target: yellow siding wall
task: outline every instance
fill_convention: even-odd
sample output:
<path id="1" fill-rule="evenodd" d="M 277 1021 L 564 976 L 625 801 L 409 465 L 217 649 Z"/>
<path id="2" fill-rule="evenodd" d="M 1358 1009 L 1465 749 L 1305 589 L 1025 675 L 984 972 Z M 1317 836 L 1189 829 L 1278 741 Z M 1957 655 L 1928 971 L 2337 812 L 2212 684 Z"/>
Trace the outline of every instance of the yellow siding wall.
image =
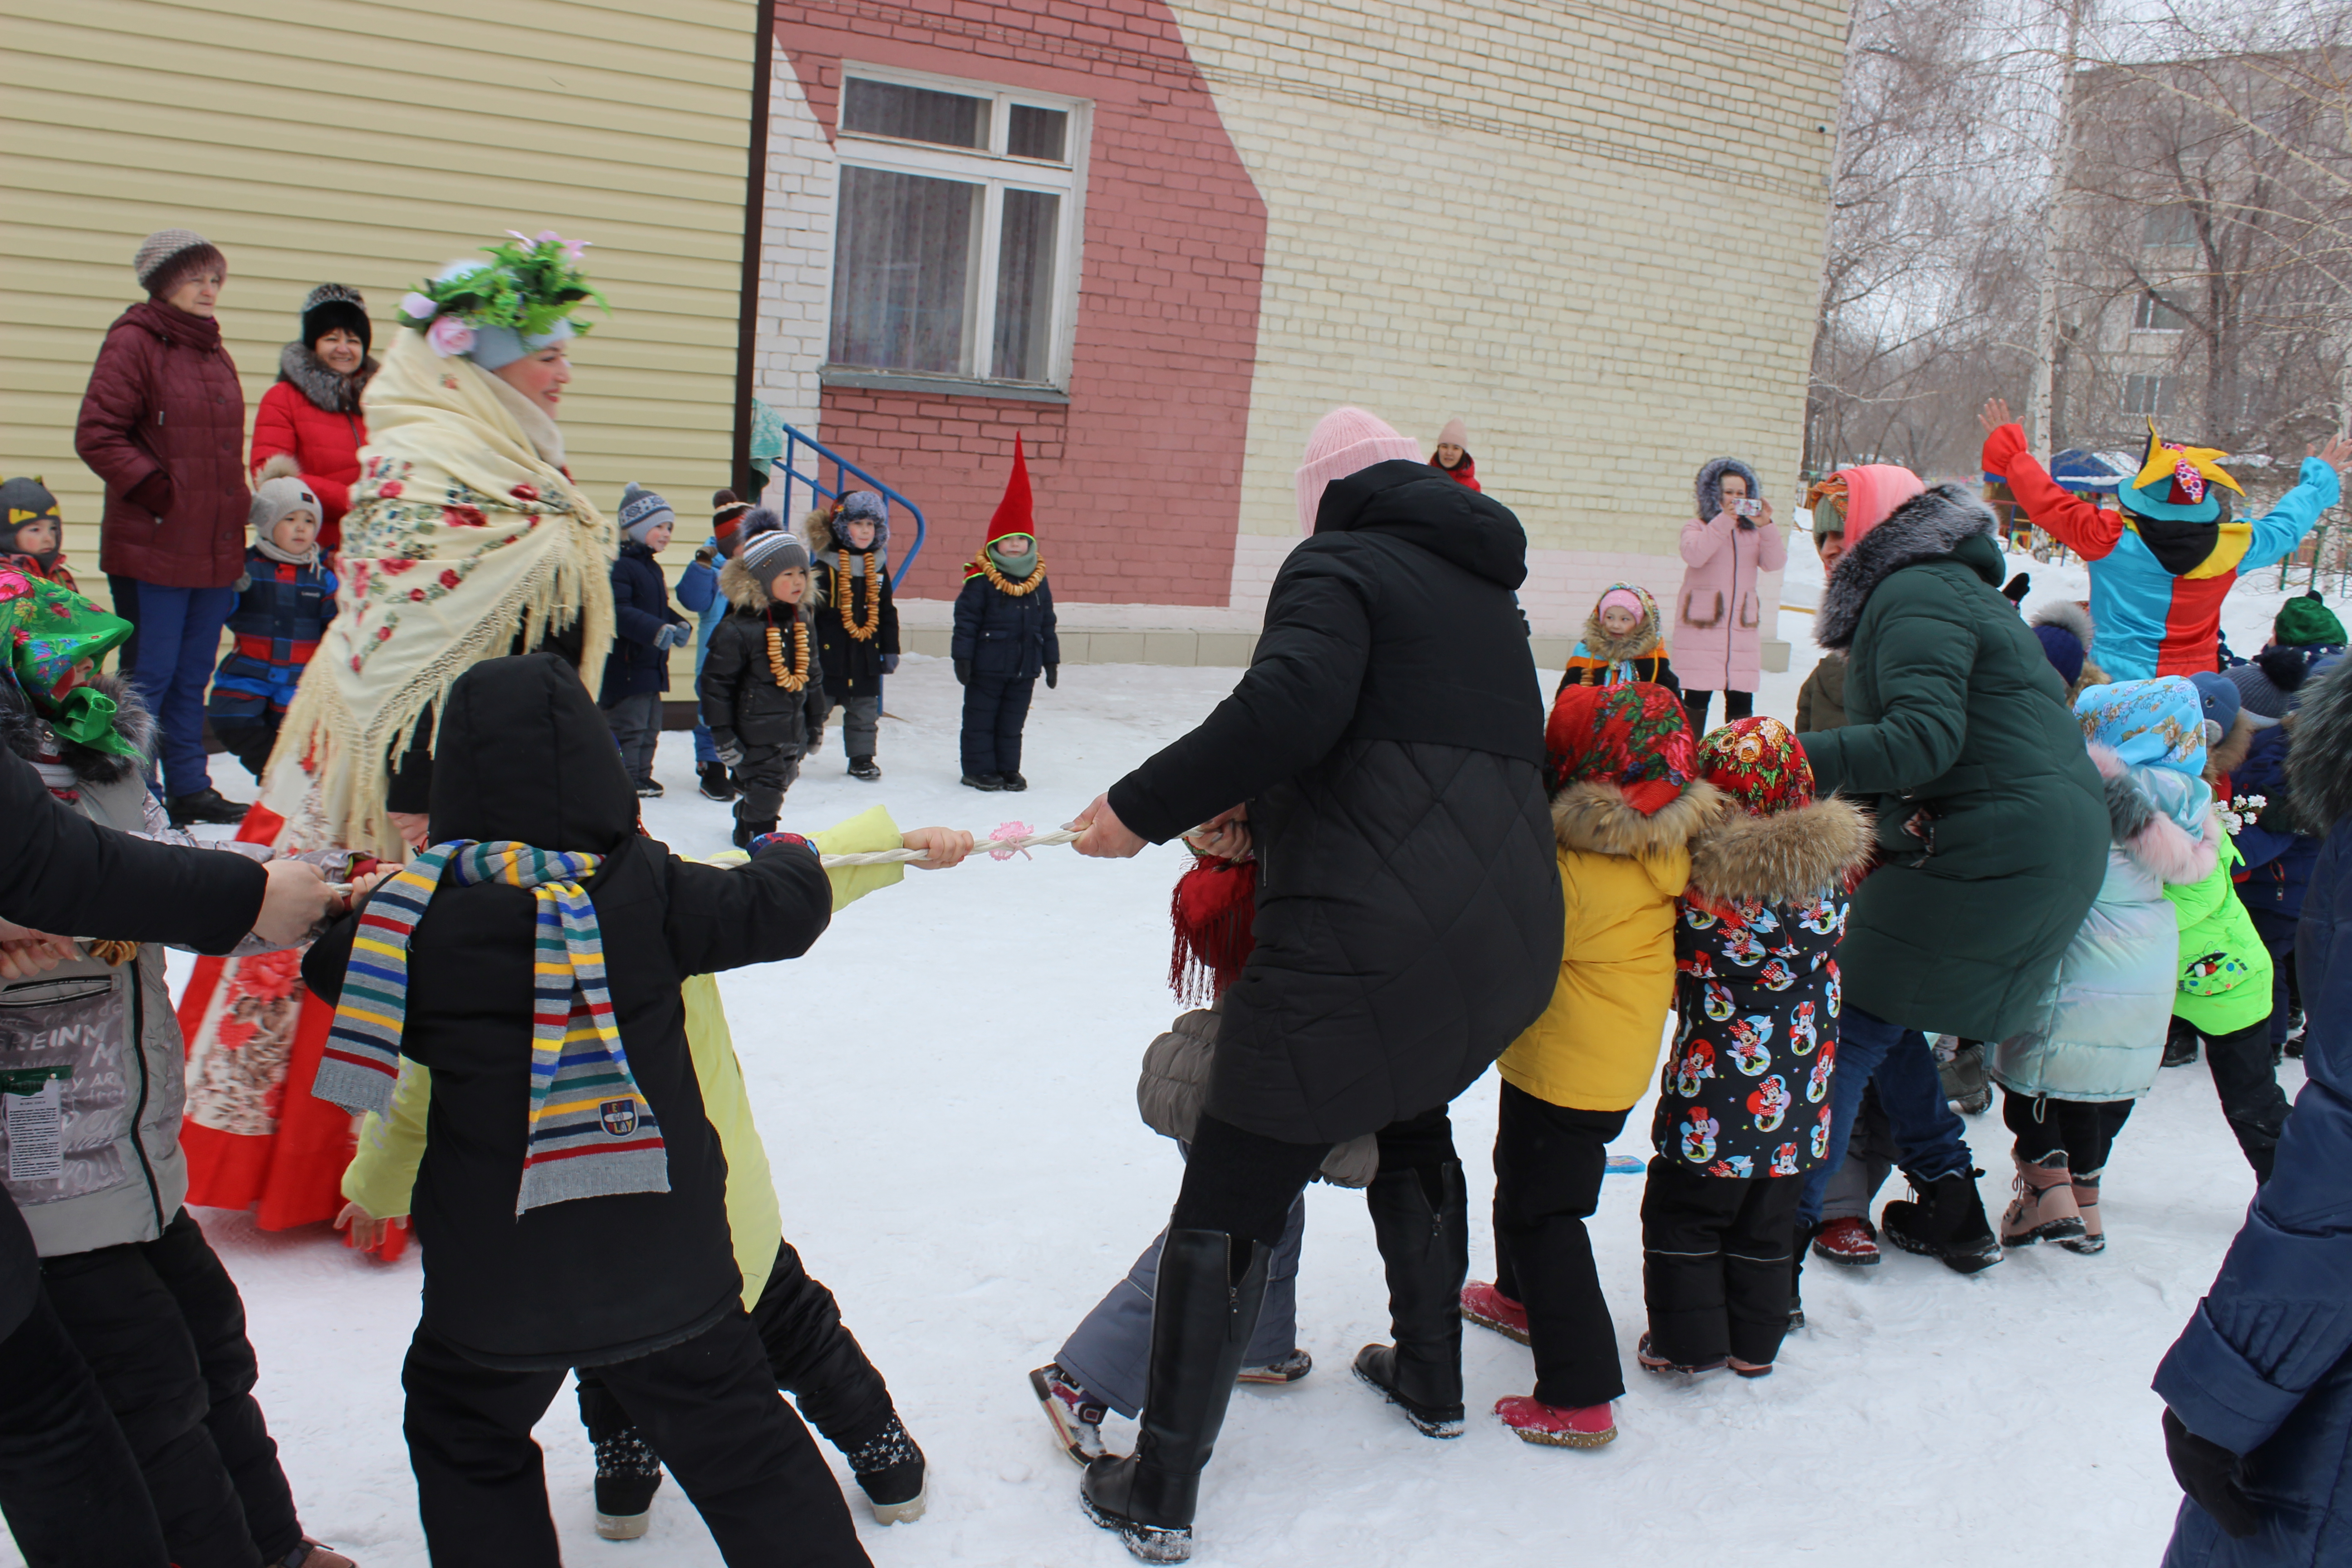
<path id="1" fill-rule="evenodd" d="M 562 417 L 573 473 L 609 512 L 630 479 L 665 493 L 682 517 L 673 561 L 681 565 L 707 532 L 708 492 L 729 482 L 755 5 L 750 0 L 664 0 L 659 8 L 581 0 L 0 0 L 10 82 L 0 110 L 0 473 L 40 473 L 61 497 L 69 551 L 85 588 L 96 588 L 100 484 L 73 454 L 72 429 L 84 383 L 107 324 L 140 294 L 129 260 L 145 234 L 174 226 L 202 232 L 229 258 L 220 317 L 252 409 L 270 384 L 303 296 L 319 281 L 343 281 L 365 292 L 379 344 L 396 331 L 395 302 L 417 280 L 510 228 L 592 239 L 587 267 L 614 310 L 574 351 L 576 372 Z"/>

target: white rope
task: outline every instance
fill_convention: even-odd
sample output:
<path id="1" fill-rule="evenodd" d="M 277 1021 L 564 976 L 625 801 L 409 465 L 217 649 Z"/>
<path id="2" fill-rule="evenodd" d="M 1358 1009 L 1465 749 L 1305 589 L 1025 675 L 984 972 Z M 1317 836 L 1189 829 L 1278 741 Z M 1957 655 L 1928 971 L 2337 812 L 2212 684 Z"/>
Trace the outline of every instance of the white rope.
<path id="1" fill-rule="evenodd" d="M 984 853 L 997 858 L 1010 858 L 1013 853 L 1036 847 L 1048 847 L 1076 843 L 1085 829 L 1065 828 L 1050 832 L 1001 839 L 977 839 L 971 855 L 975 857 Z M 846 854 L 823 854 L 820 858 L 826 868 L 911 864 L 929 859 L 928 851 L 908 848 L 899 849 Z"/>

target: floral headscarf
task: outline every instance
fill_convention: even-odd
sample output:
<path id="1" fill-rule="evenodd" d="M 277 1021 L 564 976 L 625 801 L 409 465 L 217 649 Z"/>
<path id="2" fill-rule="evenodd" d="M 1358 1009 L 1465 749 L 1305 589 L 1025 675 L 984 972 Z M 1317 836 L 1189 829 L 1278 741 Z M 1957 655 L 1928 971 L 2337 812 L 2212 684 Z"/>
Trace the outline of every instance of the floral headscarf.
<path id="1" fill-rule="evenodd" d="M 1780 721 L 1764 715 L 1740 719 L 1710 731 L 1697 746 L 1696 759 L 1699 774 L 1727 795 L 1750 816 L 1768 816 L 1812 803 L 1815 784 L 1809 762 L 1797 738 Z"/>
<path id="2" fill-rule="evenodd" d="M 1616 784 L 1634 809 L 1651 816 L 1675 800 L 1696 774 L 1696 746 L 1682 703 L 1673 693 L 1654 683 L 1639 681 L 1601 686 L 1567 685 L 1558 695 L 1546 731 L 1546 783 L 1554 795 L 1572 783 L 1593 781 Z"/>
<path id="3" fill-rule="evenodd" d="M 133 635 L 132 624 L 102 610 L 76 593 L 13 570 L 0 569 L 0 629 L 7 638 L 7 672 L 28 697 L 34 709 L 59 736 L 98 751 L 135 757 L 138 750 L 114 729 L 116 704 L 107 694 L 79 683 L 77 668 L 83 660 L 97 661 Z"/>
<path id="4" fill-rule="evenodd" d="M 2200 777 L 2204 771 L 2207 747 L 2201 695 L 2187 677 L 2171 676 L 2090 687 L 2076 700 L 2074 711 L 2087 741 L 2109 747 L 2125 765 L 2159 767 Z"/>

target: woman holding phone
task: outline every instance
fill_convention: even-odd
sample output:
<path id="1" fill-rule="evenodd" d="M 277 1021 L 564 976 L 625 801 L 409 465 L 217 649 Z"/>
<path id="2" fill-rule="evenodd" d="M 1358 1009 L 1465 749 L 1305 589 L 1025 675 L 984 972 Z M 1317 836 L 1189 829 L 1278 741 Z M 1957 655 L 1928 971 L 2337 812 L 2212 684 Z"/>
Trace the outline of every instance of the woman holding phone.
<path id="1" fill-rule="evenodd" d="M 1679 549 L 1686 568 L 1676 597 L 1675 656 L 1691 729 L 1703 735 L 1715 690 L 1726 693 L 1725 720 L 1750 717 L 1760 670 L 1760 604 L 1756 584 L 1759 571 L 1780 571 L 1786 562 L 1785 543 L 1753 469 L 1735 458 L 1717 458 L 1701 467 L 1695 484 L 1696 516 L 1682 529 Z"/>

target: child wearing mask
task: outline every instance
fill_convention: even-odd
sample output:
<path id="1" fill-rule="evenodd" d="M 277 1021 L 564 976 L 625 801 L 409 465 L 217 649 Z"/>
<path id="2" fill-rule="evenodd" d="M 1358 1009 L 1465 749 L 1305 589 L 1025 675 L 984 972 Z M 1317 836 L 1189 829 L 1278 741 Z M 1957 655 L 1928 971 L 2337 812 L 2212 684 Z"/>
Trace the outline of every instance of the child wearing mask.
<path id="1" fill-rule="evenodd" d="M 1614 1334 L 1584 1223 L 1596 1208 L 1609 1145 L 1650 1084 L 1675 988 L 1676 904 L 1690 879 L 1692 838 L 1724 813 L 1722 795 L 1700 776 L 1684 706 L 1662 686 L 1635 682 L 1565 688 L 1557 696 L 1546 731 L 1546 768 L 1567 917 L 1558 982 L 1548 1011 L 1500 1057 L 1501 1095 L 1494 1163 L 1496 1279 L 1464 1287 L 1463 1316 L 1530 1345 L 1537 1368 L 1534 1393 L 1500 1401 L 1495 1414 L 1527 1442 L 1596 1448 L 1616 1436 L 1611 1405 L 1624 1393 Z"/>
<path id="2" fill-rule="evenodd" d="M 1024 791 L 1029 786 L 1021 771 L 1023 733 L 1036 679 L 1041 672 L 1049 689 L 1056 687 L 1060 655 L 1051 594 L 1036 544 L 1032 496 L 1022 444 L 1017 435 L 1013 472 L 992 521 L 984 549 L 965 567 L 966 580 L 955 605 L 951 653 L 956 679 L 965 688 L 961 742 L 963 785 L 984 791 Z"/>
<path id="3" fill-rule="evenodd" d="M 317 496 L 299 475 L 290 454 L 270 458 L 248 510 L 254 541 L 247 550 L 237 605 L 226 623 L 235 643 L 217 666 L 205 716 L 224 744 L 259 782 L 303 674 L 327 626 L 336 616 L 337 575 L 326 567 L 317 543 L 325 511 Z"/>
<path id="4" fill-rule="evenodd" d="M 38 478 L 12 478 L 0 482 L 0 563 L 31 577 L 78 592 L 78 584 L 66 564 L 62 548 L 62 516 L 58 501 Z"/>
<path id="5" fill-rule="evenodd" d="M 744 524 L 744 542 L 718 574 L 718 586 L 731 608 L 711 637 L 697 689 L 702 717 L 740 794 L 734 807 L 734 842 L 739 848 L 776 827 L 783 795 L 796 779 L 811 737 L 820 730 L 826 703 L 808 605 L 809 559 L 803 542 L 782 528 L 776 512 L 761 507 Z"/>
<path id="6" fill-rule="evenodd" d="M 670 653 L 692 634 L 690 624 L 672 607 L 657 557 L 672 538 L 676 521 L 673 510 L 663 498 L 632 481 L 625 487 L 617 521 L 625 539 L 611 572 L 614 622 L 613 640 L 604 672 L 600 702 L 639 798 L 659 798 L 665 792 L 651 772 L 662 726 L 662 694 L 668 690 Z"/>
<path id="7" fill-rule="evenodd" d="M 1589 616 L 1580 638 L 1568 659 L 1560 685 L 1608 685 L 1629 681 L 1646 681 L 1679 693 L 1679 682 L 1672 670 L 1654 600 L 1646 589 L 1620 581 L 1604 591 Z"/>
<path id="8" fill-rule="evenodd" d="M 899 657 L 898 622 L 887 566 L 888 531 L 884 501 L 877 493 L 860 490 L 845 496 L 837 509 L 820 508 L 810 513 L 803 525 L 813 559 L 812 599 L 826 699 L 843 711 L 845 750 L 849 775 L 870 783 L 883 776 L 876 762 L 884 676 L 896 670 Z"/>

